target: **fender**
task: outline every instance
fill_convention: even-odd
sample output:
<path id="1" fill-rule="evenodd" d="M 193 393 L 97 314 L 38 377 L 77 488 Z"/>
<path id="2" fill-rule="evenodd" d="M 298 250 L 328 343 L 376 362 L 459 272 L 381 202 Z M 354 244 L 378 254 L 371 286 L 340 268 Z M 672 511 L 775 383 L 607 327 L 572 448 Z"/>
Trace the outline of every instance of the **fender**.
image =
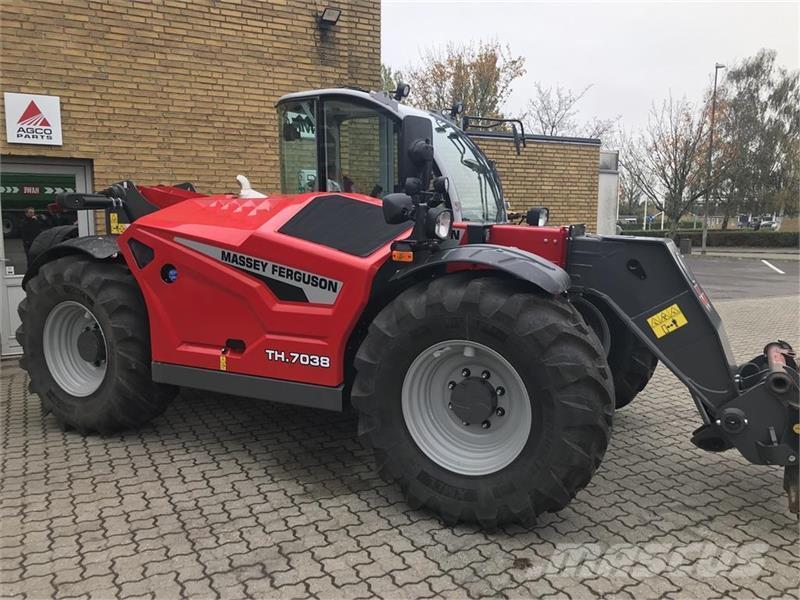
<path id="1" fill-rule="evenodd" d="M 389 280 L 395 282 L 451 263 L 467 263 L 479 265 L 507 273 L 517 278 L 531 283 L 538 288 L 551 295 L 560 295 L 568 290 L 572 282 L 567 272 L 557 265 L 544 258 L 520 249 L 489 244 L 468 244 L 438 251 L 430 254 L 421 261 L 400 269 Z"/>
<path id="2" fill-rule="evenodd" d="M 22 284 L 23 288 L 31 278 L 37 274 L 42 265 L 67 255 L 82 254 L 86 255 L 97 260 L 106 260 L 117 257 L 119 253 L 119 247 L 115 236 L 86 236 L 67 240 L 44 251 L 35 259 L 23 277 Z"/>

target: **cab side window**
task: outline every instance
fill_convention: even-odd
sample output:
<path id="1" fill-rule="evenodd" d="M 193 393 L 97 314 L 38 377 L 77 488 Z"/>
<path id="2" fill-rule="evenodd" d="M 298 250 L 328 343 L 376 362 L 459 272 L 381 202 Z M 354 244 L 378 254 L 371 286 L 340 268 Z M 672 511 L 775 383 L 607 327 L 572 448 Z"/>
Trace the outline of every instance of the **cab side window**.
<path id="1" fill-rule="evenodd" d="M 290 194 L 307 192 L 317 190 L 317 155 L 316 136 L 317 132 L 316 115 L 316 101 L 308 100 L 279 107 L 279 118 L 280 130 L 279 135 L 281 171 L 281 187 L 282 193 Z"/>
<path id="2" fill-rule="evenodd" d="M 324 133 L 325 163 L 328 191 L 353 192 L 379 197 L 394 190 L 398 182 L 397 154 L 398 150 L 398 124 L 389 116 L 376 112 L 375 108 L 344 100 L 333 100 L 324 103 Z"/>

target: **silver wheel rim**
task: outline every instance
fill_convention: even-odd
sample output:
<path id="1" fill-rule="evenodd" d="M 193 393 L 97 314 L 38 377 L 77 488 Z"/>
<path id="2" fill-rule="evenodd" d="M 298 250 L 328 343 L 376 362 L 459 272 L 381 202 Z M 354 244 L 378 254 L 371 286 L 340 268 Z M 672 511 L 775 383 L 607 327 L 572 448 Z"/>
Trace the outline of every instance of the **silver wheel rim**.
<path id="1" fill-rule="evenodd" d="M 500 354 L 488 347 L 477 342 L 464 340 L 450 340 L 435 344 L 420 353 L 410 366 L 405 376 L 402 391 L 402 409 L 406 426 L 419 449 L 436 464 L 452 472 L 464 475 L 479 476 L 497 472 L 512 463 L 525 447 L 531 433 L 532 413 L 529 395 L 521 378 L 514 367 Z M 497 391 L 497 409 L 488 419 L 489 427 L 482 423 L 471 423 L 465 426 L 462 420 L 451 408 L 451 386 L 465 380 L 465 369 L 476 376 L 485 372 L 491 374 L 487 380 Z"/>
<path id="2" fill-rule="evenodd" d="M 103 357 L 107 356 L 107 344 L 101 328 L 95 316 L 88 308 L 76 301 L 64 301 L 53 307 L 46 319 L 43 330 L 43 345 L 45 360 L 49 371 L 56 384 L 72 396 L 81 397 L 89 396 L 99 388 L 105 378 L 108 362 L 104 359 L 93 362 L 86 361 L 79 352 L 78 340 L 83 332 L 89 330 L 96 330 L 103 345 Z"/>

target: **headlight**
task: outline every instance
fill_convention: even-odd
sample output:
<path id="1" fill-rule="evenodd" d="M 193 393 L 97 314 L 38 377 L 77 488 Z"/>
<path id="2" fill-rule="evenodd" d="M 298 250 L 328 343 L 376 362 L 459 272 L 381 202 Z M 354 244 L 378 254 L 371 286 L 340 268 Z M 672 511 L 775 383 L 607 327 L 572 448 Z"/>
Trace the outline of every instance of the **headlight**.
<path id="1" fill-rule="evenodd" d="M 453 220 L 452 210 L 442 207 L 430 208 L 427 215 L 427 233 L 428 237 L 435 237 L 443 240 L 449 238 Z"/>

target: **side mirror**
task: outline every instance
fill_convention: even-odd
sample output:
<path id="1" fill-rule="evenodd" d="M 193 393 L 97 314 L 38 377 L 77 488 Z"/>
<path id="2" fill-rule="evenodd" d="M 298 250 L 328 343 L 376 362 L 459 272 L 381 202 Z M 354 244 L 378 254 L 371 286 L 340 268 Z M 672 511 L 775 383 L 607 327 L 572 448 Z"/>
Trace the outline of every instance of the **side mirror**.
<path id="1" fill-rule="evenodd" d="M 413 163 L 419 167 L 423 167 L 428 162 L 433 160 L 434 150 L 432 145 L 428 140 L 416 139 L 409 150 L 409 155 Z"/>
<path id="2" fill-rule="evenodd" d="M 427 117 L 408 115 L 403 120 L 399 135 L 398 173 L 398 182 L 404 183 L 408 177 L 421 178 L 422 189 L 427 189 L 430 179 L 434 153 L 431 144 L 434 136 L 432 120 Z"/>
<path id="3" fill-rule="evenodd" d="M 402 223 L 410 219 L 413 209 L 413 200 L 407 193 L 391 193 L 383 197 L 382 204 L 384 218 L 387 224 L 397 224 Z"/>
<path id="4" fill-rule="evenodd" d="M 549 209 L 545 207 L 540 207 L 536 208 L 528 209 L 526 216 L 526 223 L 531 226 L 543 227 L 547 224 L 549 217 Z"/>

